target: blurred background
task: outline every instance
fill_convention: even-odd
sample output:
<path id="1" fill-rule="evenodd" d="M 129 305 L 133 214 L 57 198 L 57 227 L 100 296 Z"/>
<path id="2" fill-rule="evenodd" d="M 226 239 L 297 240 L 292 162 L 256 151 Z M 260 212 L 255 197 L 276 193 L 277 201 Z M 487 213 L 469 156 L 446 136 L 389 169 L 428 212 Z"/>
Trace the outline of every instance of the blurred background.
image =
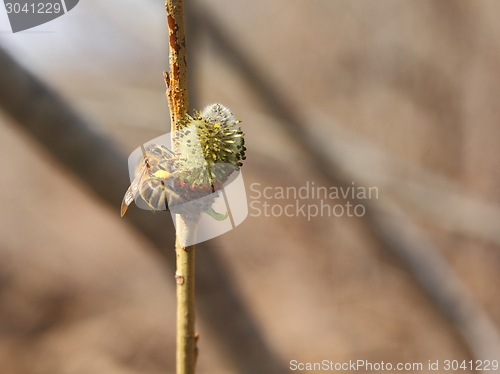
<path id="1" fill-rule="evenodd" d="M 197 109 L 216 101 L 228 106 L 242 123 L 248 150 L 243 172 L 249 203 L 257 199 L 249 186 L 301 188 L 307 183 L 327 187 L 377 186 L 379 199 L 350 202 L 366 206 L 364 217 L 266 217 L 251 209 L 247 220 L 232 231 L 197 247 L 197 327 L 200 333 L 198 373 L 277 374 L 290 372 L 290 361 L 306 362 L 365 360 L 374 363 L 423 363 L 423 372 L 429 371 L 427 364 L 439 360 L 439 372 L 445 372 L 444 360 L 500 360 L 500 192 L 500 3 L 489 1 L 438 1 L 357 0 L 271 1 L 188 0 L 186 8 L 191 107 Z M 119 218 L 119 204 L 128 185 L 127 155 L 141 144 L 167 132 L 170 126 L 162 72 L 168 69 L 167 28 L 162 0 L 82 0 L 71 13 L 36 28 L 12 35 L 3 4 L 0 8 L 0 171 L 0 372 L 6 374 L 175 373 L 175 285 L 173 263 L 174 229 L 169 215 L 131 208 L 125 218 Z M 272 198 L 270 205 L 287 203 Z M 300 202 L 319 205 L 319 199 Z M 469 365 L 460 372 L 477 371 Z"/>

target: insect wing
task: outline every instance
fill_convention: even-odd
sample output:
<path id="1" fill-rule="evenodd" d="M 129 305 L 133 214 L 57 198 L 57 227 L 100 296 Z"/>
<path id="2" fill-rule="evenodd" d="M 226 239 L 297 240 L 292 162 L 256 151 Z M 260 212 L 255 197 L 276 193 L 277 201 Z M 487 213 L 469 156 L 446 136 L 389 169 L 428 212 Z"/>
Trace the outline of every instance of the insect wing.
<path id="1" fill-rule="evenodd" d="M 127 190 L 122 201 L 121 208 L 121 218 L 125 215 L 127 211 L 129 206 L 135 198 L 139 191 L 139 187 L 143 177 L 147 170 L 148 166 L 145 162 Z"/>

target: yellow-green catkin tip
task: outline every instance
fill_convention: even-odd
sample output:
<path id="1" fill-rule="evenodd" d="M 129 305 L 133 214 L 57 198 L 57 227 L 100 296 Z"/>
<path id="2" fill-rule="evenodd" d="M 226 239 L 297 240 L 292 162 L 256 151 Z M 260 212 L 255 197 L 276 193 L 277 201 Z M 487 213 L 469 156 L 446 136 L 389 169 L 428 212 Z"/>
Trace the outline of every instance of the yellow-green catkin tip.
<path id="1" fill-rule="evenodd" d="M 174 139 L 175 150 L 179 157 L 178 170 L 185 170 L 177 176 L 176 181 L 181 190 L 188 192 L 191 198 L 199 193 L 203 195 L 220 189 L 230 176 L 242 166 L 242 161 L 246 158 L 245 153 L 246 149 L 244 139 L 244 134 L 238 125 L 241 121 L 237 120 L 228 108 L 219 103 L 206 106 L 202 111 L 195 111 L 193 117 L 186 116 L 181 129 L 176 131 Z"/>

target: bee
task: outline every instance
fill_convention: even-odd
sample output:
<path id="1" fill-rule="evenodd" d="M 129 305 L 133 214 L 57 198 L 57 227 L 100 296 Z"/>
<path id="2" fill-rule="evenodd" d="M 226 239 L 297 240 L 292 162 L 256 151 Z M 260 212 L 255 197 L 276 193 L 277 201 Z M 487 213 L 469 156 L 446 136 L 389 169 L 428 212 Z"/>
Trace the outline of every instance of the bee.
<path id="1" fill-rule="evenodd" d="M 175 171 L 175 162 L 177 158 L 173 152 L 163 145 L 150 144 L 145 149 L 142 145 L 143 159 L 138 165 L 136 175 L 126 192 L 122 201 L 121 208 L 121 218 L 125 215 L 131 203 L 139 194 L 144 201 L 154 210 L 169 211 L 168 206 L 167 190 L 170 194 L 168 182 L 179 173 Z"/>

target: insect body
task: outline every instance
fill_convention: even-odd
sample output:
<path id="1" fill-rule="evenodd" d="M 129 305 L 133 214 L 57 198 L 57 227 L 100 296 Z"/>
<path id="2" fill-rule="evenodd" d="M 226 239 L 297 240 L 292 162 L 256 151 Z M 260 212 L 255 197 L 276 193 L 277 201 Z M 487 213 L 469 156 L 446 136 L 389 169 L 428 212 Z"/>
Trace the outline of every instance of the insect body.
<path id="1" fill-rule="evenodd" d="M 175 153 L 162 145 L 150 145 L 143 149 L 144 158 L 137 167 L 135 178 L 126 193 L 121 205 L 121 216 L 125 214 L 129 206 L 138 194 L 154 210 L 170 210 L 174 213 L 183 215 L 187 217 L 198 217 L 203 211 L 217 219 L 224 219 L 214 215 L 211 207 L 226 183 L 230 183 L 232 177 L 236 177 L 245 157 L 244 135 L 239 126 L 240 121 L 236 120 L 230 110 L 221 104 L 211 104 L 204 108 L 201 112 L 195 111 L 193 116 L 186 115 L 179 127 L 172 136 L 172 142 Z"/>
<path id="2" fill-rule="evenodd" d="M 146 203 L 154 210 L 159 210 L 168 211 L 167 196 L 167 191 L 169 188 L 169 180 L 178 174 L 175 170 L 176 155 L 166 147 L 162 145 L 156 145 L 152 144 L 143 149 L 143 160 L 138 164 L 136 175 L 130 186 L 127 190 L 121 204 L 121 217 L 125 215 L 131 203 L 139 194 Z"/>

